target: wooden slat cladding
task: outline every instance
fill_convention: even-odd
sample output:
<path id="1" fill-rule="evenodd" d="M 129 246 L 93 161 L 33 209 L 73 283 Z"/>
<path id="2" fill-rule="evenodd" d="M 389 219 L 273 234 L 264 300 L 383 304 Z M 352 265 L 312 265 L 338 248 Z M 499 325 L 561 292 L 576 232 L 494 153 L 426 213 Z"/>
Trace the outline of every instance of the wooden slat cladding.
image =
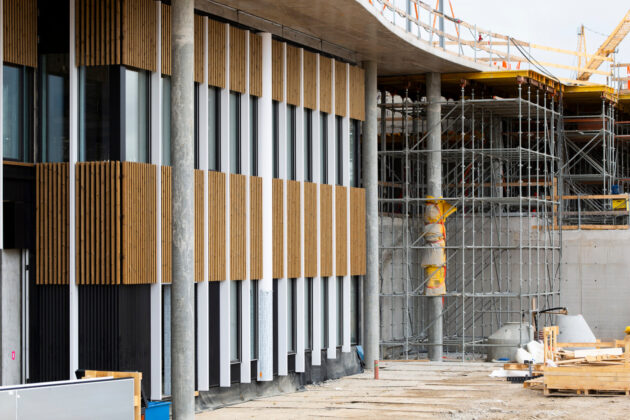
<path id="1" fill-rule="evenodd" d="M 64 163 L 36 164 L 36 284 L 41 285 L 56 285 L 69 283 L 69 163 Z"/>
<path id="2" fill-rule="evenodd" d="M 246 93 L 246 43 L 245 41 L 246 31 L 232 26 L 230 26 L 230 36 L 229 40 L 230 48 L 230 90 L 242 93 Z"/>
<path id="3" fill-rule="evenodd" d="M 347 229 L 348 225 L 347 220 L 347 187 L 339 186 L 335 186 L 335 254 L 336 262 L 335 267 L 337 276 L 344 276 L 348 274 L 347 265 Z"/>
<path id="4" fill-rule="evenodd" d="M 304 277 L 315 277 L 318 275 L 317 270 L 317 260 L 318 256 L 317 241 L 317 184 L 308 182 L 304 182 Z"/>
<path id="5" fill-rule="evenodd" d="M 319 60 L 319 79 L 320 101 L 320 111 L 327 113 L 332 113 L 332 61 L 331 59 L 320 55 Z"/>
<path id="6" fill-rule="evenodd" d="M 208 217 L 209 221 L 209 280 L 212 281 L 226 280 L 226 177 L 225 173 L 210 171 L 208 174 L 208 203 L 209 213 Z"/>
<path id="7" fill-rule="evenodd" d="M 272 42 L 272 99 L 280 102 L 284 101 L 284 44 L 278 41 L 274 40 Z"/>
<path id="8" fill-rule="evenodd" d="M 172 63 L 171 54 L 171 9 L 170 5 L 162 3 L 161 8 L 161 70 L 162 74 L 171 75 L 172 70 L 171 67 Z"/>
<path id="9" fill-rule="evenodd" d="M 123 57 L 122 64 L 136 68 L 151 71 L 157 71 L 156 53 L 157 43 L 157 12 L 154 0 L 123 0 L 123 6 L 124 13 L 122 19 L 122 27 Z M 99 48 L 102 51 L 108 48 L 103 42 L 107 43 L 107 32 L 97 27 L 96 32 L 100 31 L 101 41 Z M 106 0 L 102 0 L 96 4 L 102 14 L 109 15 L 110 11 L 105 6 Z"/>
<path id="10" fill-rule="evenodd" d="M 198 83 L 204 83 L 204 17 L 196 14 L 194 16 L 194 81 Z"/>
<path id="11" fill-rule="evenodd" d="M 194 254 L 195 264 L 194 262 L 195 282 L 200 282 L 204 280 L 204 197 L 204 171 L 200 170 L 194 170 L 194 241 L 195 247 Z"/>
<path id="12" fill-rule="evenodd" d="M 366 212 L 365 189 L 359 188 L 350 188 L 350 245 L 350 258 L 351 262 L 350 275 L 362 275 L 366 274 Z"/>
<path id="13" fill-rule="evenodd" d="M 213 20 L 209 19 L 208 24 L 208 84 L 215 87 L 224 88 L 226 87 L 226 24 Z"/>
<path id="14" fill-rule="evenodd" d="M 292 105 L 299 106 L 301 99 L 301 49 L 287 44 L 286 50 L 287 70 L 287 90 L 286 88 L 287 95 L 286 102 Z"/>
<path id="15" fill-rule="evenodd" d="M 261 97 L 263 93 L 262 88 L 262 38 L 254 33 L 250 33 L 249 54 L 249 93 L 254 96 Z"/>
<path id="16" fill-rule="evenodd" d="M 350 113 L 350 118 L 363 121 L 365 120 L 365 74 L 363 69 L 355 66 L 350 66 L 349 73 L 350 71 L 349 87 L 350 95 L 349 99 Z"/>
<path id="17" fill-rule="evenodd" d="M 316 54 L 304 50 L 303 57 L 303 86 L 304 93 L 303 107 L 315 110 L 317 106 L 317 58 Z"/>
<path id="18" fill-rule="evenodd" d="M 77 164 L 75 169 L 76 189 L 76 283 L 82 285 L 116 285 L 121 284 L 123 263 L 121 250 L 123 217 L 121 203 L 122 194 L 121 171 L 121 162 L 84 162 Z"/>
<path id="19" fill-rule="evenodd" d="M 247 277 L 246 264 L 246 232 L 246 187 L 247 177 L 244 175 L 230 174 L 230 271 L 230 280 L 243 280 Z"/>
<path id="20" fill-rule="evenodd" d="M 37 0 L 3 0 L 3 62 L 33 67 L 37 67 L 37 44 L 38 40 L 37 27 Z"/>
<path id="21" fill-rule="evenodd" d="M 344 117 L 346 116 L 346 102 L 347 94 L 346 90 L 347 76 L 346 64 L 342 62 L 335 61 L 335 73 L 334 77 L 335 83 L 335 114 Z"/>
<path id="22" fill-rule="evenodd" d="M 300 200 L 301 190 L 301 184 L 297 181 L 287 181 L 287 278 L 296 278 L 301 277 L 302 272 L 301 267 L 301 220 L 300 216 L 301 210 Z"/>
<path id="23" fill-rule="evenodd" d="M 284 183 L 282 179 L 272 179 L 272 199 L 273 203 L 272 212 L 272 216 L 273 264 L 273 278 L 284 278 L 284 259 L 283 255 L 284 251 Z"/>
<path id="24" fill-rule="evenodd" d="M 161 166 L 161 235 L 162 283 L 171 283 L 172 277 L 172 168 L 169 166 Z"/>
<path id="25" fill-rule="evenodd" d="M 262 212 L 263 208 L 262 191 L 262 178 L 253 176 L 250 179 L 250 278 L 256 280 L 263 278 L 263 256 L 262 249 L 263 245 L 262 230 Z"/>
<path id="26" fill-rule="evenodd" d="M 156 246 L 156 225 L 157 221 L 156 202 L 156 173 L 155 166 L 148 164 L 128 162 L 122 162 L 122 198 L 121 202 L 122 210 L 122 284 L 148 284 L 155 283 L 157 278 L 156 263 L 157 259 Z"/>
<path id="27" fill-rule="evenodd" d="M 333 275 L 333 216 L 332 201 L 333 187 L 330 185 L 322 184 L 320 187 L 320 246 L 321 258 L 320 275 L 323 277 L 328 277 Z"/>

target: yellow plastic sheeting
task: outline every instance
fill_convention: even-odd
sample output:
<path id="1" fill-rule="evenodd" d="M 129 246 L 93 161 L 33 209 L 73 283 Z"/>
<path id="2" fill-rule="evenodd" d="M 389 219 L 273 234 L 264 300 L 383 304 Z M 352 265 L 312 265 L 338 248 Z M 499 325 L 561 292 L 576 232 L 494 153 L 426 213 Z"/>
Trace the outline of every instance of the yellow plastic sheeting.
<path id="1" fill-rule="evenodd" d="M 446 293 L 445 279 L 446 277 L 446 256 L 444 248 L 446 241 L 446 236 L 444 224 L 444 220 L 456 211 L 456 207 L 452 206 L 443 200 L 435 199 L 431 196 L 427 196 L 428 200 L 426 206 L 424 217 L 424 235 L 425 241 L 430 248 L 425 250 L 422 259 L 422 265 L 425 271 L 425 278 L 428 280 L 425 288 L 425 295 L 430 296 L 440 296 Z"/>

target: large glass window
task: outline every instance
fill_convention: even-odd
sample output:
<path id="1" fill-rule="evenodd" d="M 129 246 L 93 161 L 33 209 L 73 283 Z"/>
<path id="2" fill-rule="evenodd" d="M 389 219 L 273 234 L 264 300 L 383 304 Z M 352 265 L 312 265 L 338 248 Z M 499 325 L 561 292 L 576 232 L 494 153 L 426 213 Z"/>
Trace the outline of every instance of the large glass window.
<path id="1" fill-rule="evenodd" d="M 296 107 L 292 105 L 287 105 L 287 179 L 292 180 L 296 180 Z"/>
<path id="2" fill-rule="evenodd" d="M 273 153 L 273 178 L 279 178 L 279 102 L 273 100 L 272 113 L 272 123 L 273 139 L 272 143 Z"/>
<path id="3" fill-rule="evenodd" d="M 350 155 L 348 160 L 349 166 L 350 186 L 355 187 L 359 187 L 359 140 L 359 120 L 350 119 L 349 145 Z"/>
<path id="4" fill-rule="evenodd" d="M 162 77 L 162 165 L 171 165 L 171 152 L 170 148 L 171 144 L 171 82 L 170 77 Z"/>
<path id="5" fill-rule="evenodd" d="M 241 120 L 240 119 L 241 114 L 240 111 L 240 103 L 241 97 L 239 93 L 235 92 L 230 92 L 229 107 L 230 105 L 230 118 L 229 116 L 230 123 L 230 149 L 229 153 L 230 157 L 230 173 L 241 174 L 241 158 L 240 160 L 241 149 L 240 140 L 241 142 L 240 124 Z"/>
<path id="6" fill-rule="evenodd" d="M 321 302 L 321 309 L 320 313 L 321 319 L 321 348 L 324 349 L 328 347 L 328 332 L 329 328 L 328 321 L 328 278 L 322 278 L 320 282 L 321 290 L 320 298 Z"/>
<path id="7" fill-rule="evenodd" d="M 3 65 L 3 159 L 27 162 L 32 160 L 31 154 L 32 148 L 32 99 L 33 95 L 32 82 L 32 72 L 29 68 Z"/>
<path id="8" fill-rule="evenodd" d="M 147 72 L 126 69 L 125 74 L 125 149 L 124 160 L 134 162 L 149 162 L 149 156 L 149 77 Z"/>
<path id="9" fill-rule="evenodd" d="M 337 317 L 337 346 L 341 346 L 343 342 L 343 325 L 344 321 L 343 314 L 343 277 L 338 276 L 336 280 L 336 295 L 337 311 L 336 309 Z"/>
<path id="10" fill-rule="evenodd" d="M 120 155 L 119 141 L 121 132 L 115 132 L 120 122 L 120 115 L 116 115 L 120 107 L 120 90 L 119 86 L 120 80 L 120 68 L 116 67 L 97 66 L 79 67 L 79 161 L 95 161 L 118 160 Z"/>
<path id="11" fill-rule="evenodd" d="M 326 113 L 320 112 L 320 143 L 321 155 L 320 159 L 321 183 L 326 184 L 328 183 L 328 118 Z"/>
<path id="12" fill-rule="evenodd" d="M 313 182 L 312 167 L 312 110 L 305 108 L 304 111 L 304 177 L 305 181 L 309 182 Z"/>
<path id="13" fill-rule="evenodd" d="M 359 312 L 360 308 L 359 301 L 360 297 L 359 284 L 360 276 L 352 276 L 351 279 L 350 310 L 351 340 L 351 344 L 358 344 L 359 340 Z"/>
<path id="14" fill-rule="evenodd" d="M 220 90 L 215 87 L 209 87 L 208 96 L 208 166 L 209 170 L 220 171 Z"/>
<path id="15" fill-rule="evenodd" d="M 312 348 L 312 311 L 313 307 L 312 303 L 313 289 L 313 278 L 306 278 L 305 284 L 304 303 L 304 310 L 305 314 L 304 321 L 305 347 L 308 350 Z"/>
<path id="16" fill-rule="evenodd" d="M 39 57 L 39 64 L 41 93 L 40 98 L 41 122 L 40 126 L 41 140 L 41 162 L 67 162 L 69 158 L 69 93 L 68 54 L 46 54 Z"/>
<path id="17" fill-rule="evenodd" d="M 343 185 L 343 164 L 344 160 L 343 151 L 343 120 L 341 116 L 336 116 L 336 131 L 335 129 L 336 137 L 336 185 Z"/>
<path id="18" fill-rule="evenodd" d="M 240 361 L 241 352 L 240 351 L 240 324 L 241 326 L 240 317 L 240 293 L 241 285 L 240 281 L 230 281 L 230 358 L 231 362 L 236 362 Z"/>
<path id="19" fill-rule="evenodd" d="M 288 279 L 287 284 L 287 340 L 288 352 L 292 353 L 296 351 L 296 279 Z"/>
<path id="20" fill-rule="evenodd" d="M 258 290 L 258 280 L 252 280 L 250 288 L 250 351 L 251 359 L 254 360 L 258 358 Z"/>
<path id="21" fill-rule="evenodd" d="M 254 176 L 258 176 L 258 98 L 255 96 L 250 96 L 250 166 L 250 175 Z"/>

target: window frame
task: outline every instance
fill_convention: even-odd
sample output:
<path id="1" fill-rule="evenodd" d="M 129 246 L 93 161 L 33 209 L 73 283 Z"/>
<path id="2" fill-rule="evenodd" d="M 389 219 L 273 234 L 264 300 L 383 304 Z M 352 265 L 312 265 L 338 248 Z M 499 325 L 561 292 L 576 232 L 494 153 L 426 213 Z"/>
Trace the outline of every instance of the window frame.
<path id="1" fill-rule="evenodd" d="M 287 115 L 286 119 L 287 123 L 287 136 L 286 140 L 287 148 L 286 146 L 287 158 L 287 172 L 286 176 L 287 180 L 297 180 L 297 161 L 296 157 L 297 141 L 297 132 L 296 128 L 297 116 L 297 107 L 293 105 L 287 104 Z"/>
<path id="2" fill-rule="evenodd" d="M 321 173 L 320 178 L 322 184 L 328 184 L 328 162 L 329 158 L 328 153 L 329 148 L 328 129 L 328 114 L 324 112 L 320 112 L 320 136 L 321 168 Z"/>
<path id="3" fill-rule="evenodd" d="M 235 280 L 227 280 L 236 284 L 235 291 L 236 312 L 237 319 L 234 323 L 230 318 L 230 364 L 240 363 L 242 360 L 242 340 L 241 336 L 242 328 L 242 317 L 241 312 L 242 308 L 241 303 L 241 288 L 242 286 L 241 281 Z M 237 356 L 236 360 L 232 356 L 232 334 L 236 333 L 237 351 L 236 349 Z M 234 290 L 230 289 L 230 317 L 232 314 L 232 293 Z M 236 326 L 236 331 L 233 331 L 232 326 Z M 232 283 L 230 283 L 231 288 Z"/>
<path id="4" fill-rule="evenodd" d="M 312 110 L 308 108 L 304 108 L 304 160 L 305 158 L 304 167 L 304 180 L 307 182 L 313 182 L 313 158 L 312 147 L 313 143 L 312 116 Z"/>

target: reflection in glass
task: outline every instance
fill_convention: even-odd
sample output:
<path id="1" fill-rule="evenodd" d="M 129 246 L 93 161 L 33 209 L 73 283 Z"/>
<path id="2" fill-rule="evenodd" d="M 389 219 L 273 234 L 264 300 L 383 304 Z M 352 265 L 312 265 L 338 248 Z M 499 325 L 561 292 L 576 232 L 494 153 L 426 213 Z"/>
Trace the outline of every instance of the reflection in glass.
<path id="1" fill-rule="evenodd" d="M 31 70 L 24 67 L 19 67 L 3 65 L 3 158 L 8 160 L 27 161 L 31 160 L 30 154 L 31 148 L 31 111 L 32 89 Z"/>
<path id="2" fill-rule="evenodd" d="M 39 61 L 41 90 L 40 100 L 41 112 L 41 161 L 46 162 L 64 162 L 69 160 L 69 89 L 68 54 L 47 54 L 41 56 Z"/>
<path id="3" fill-rule="evenodd" d="M 239 338 L 240 332 L 240 281 L 230 281 L 230 358 L 231 362 L 236 362 L 240 361 L 240 342 Z"/>
<path id="4" fill-rule="evenodd" d="M 170 148 L 171 142 L 171 81 L 169 76 L 163 76 L 162 79 L 162 165 L 171 165 L 171 152 Z"/>
<path id="5" fill-rule="evenodd" d="M 125 109 L 126 113 L 125 128 L 125 160 L 133 162 L 148 162 L 148 76 L 146 72 L 140 71 L 135 71 L 127 69 L 125 72 Z"/>
<path id="6" fill-rule="evenodd" d="M 230 172 L 237 174 L 241 173 L 240 163 L 240 107 L 240 94 L 234 92 L 230 92 L 230 136 Z"/>

